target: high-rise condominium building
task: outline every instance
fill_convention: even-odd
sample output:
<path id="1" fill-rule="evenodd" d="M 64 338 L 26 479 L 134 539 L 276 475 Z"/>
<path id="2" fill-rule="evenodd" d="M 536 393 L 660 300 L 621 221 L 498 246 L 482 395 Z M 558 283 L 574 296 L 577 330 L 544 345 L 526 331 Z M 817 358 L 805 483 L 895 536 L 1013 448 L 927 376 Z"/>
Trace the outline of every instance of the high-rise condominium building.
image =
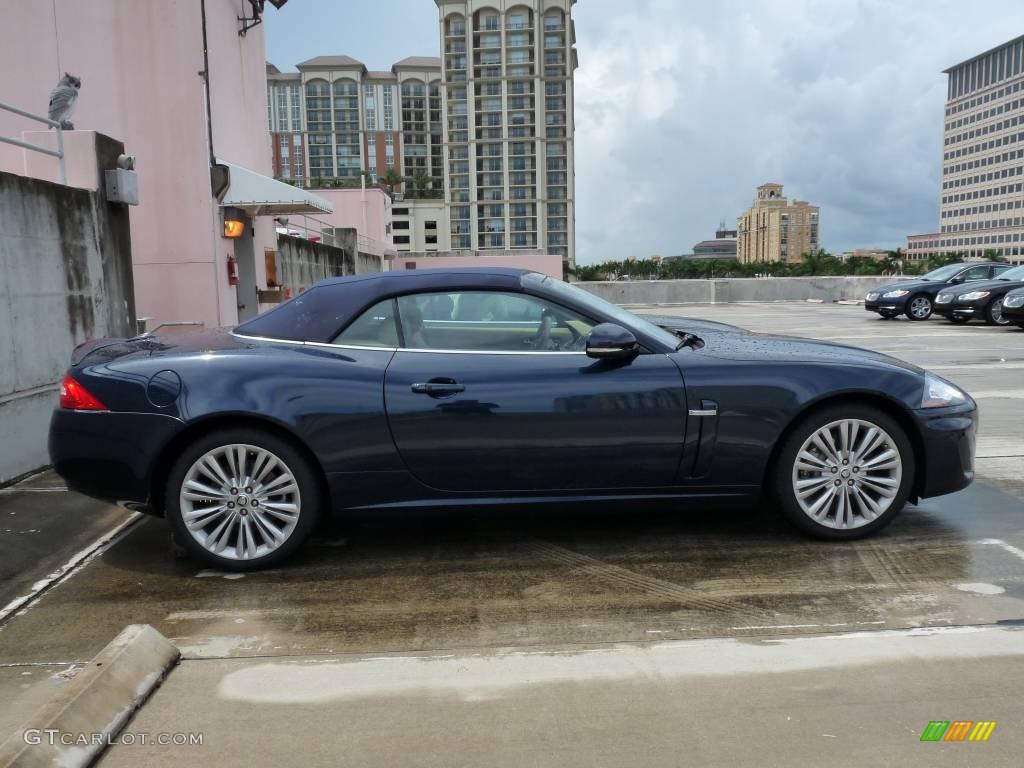
<path id="1" fill-rule="evenodd" d="M 445 93 L 445 180 L 452 249 L 495 250 L 536 249 L 561 255 L 566 274 L 575 268 L 573 74 L 577 64 L 572 8 L 576 0 L 435 0 L 439 10 Z"/>
<path id="2" fill-rule="evenodd" d="M 908 244 L 908 256 L 921 258 L 933 252 L 952 252 L 978 257 L 997 255 L 1012 261 L 1024 261 L 1024 95 L 1024 40 L 1022 36 L 947 69 L 947 99 L 945 110 L 940 231 L 933 236 L 912 236 Z"/>
<path id="3" fill-rule="evenodd" d="M 801 262 L 804 253 L 816 251 L 819 246 L 819 208 L 804 201 L 794 200 L 791 204 L 784 195 L 782 184 L 767 183 L 757 187 L 757 196 L 750 209 L 737 219 L 737 235 L 736 258 L 743 263 L 762 262 Z"/>

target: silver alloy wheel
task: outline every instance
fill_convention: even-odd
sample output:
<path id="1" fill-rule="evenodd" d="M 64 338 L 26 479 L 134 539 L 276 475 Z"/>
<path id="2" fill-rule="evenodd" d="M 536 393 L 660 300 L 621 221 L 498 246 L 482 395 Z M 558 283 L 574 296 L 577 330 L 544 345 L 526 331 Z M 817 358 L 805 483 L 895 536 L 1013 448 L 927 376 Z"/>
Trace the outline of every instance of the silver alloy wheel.
<path id="1" fill-rule="evenodd" d="M 279 457 L 264 448 L 245 444 L 229 444 L 210 450 L 194 462 L 184 477 L 179 496 L 182 519 L 191 536 L 210 553 L 228 559 L 249 560 L 269 554 L 286 542 L 294 531 L 301 513 L 300 491 L 293 473 Z"/>
<path id="2" fill-rule="evenodd" d="M 932 310 L 931 302 L 927 297 L 919 296 L 912 301 L 910 307 L 911 314 L 916 318 L 921 319 L 927 318 L 931 314 Z"/>
<path id="3" fill-rule="evenodd" d="M 870 523 L 888 511 L 899 491 L 903 473 L 902 458 L 898 448 L 888 433 L 876 424 L 860 419 L 844 419 L 824 425 L 807 438 L 798 452 L 792 473 L 793 488 L 796 500 L 804 513 L 818 524 L 835 529 L 854 529 Z"/>
<path id="4" fill-rule="evenodd" d="M 1003 319 L 1003 299 L 999 298 L 994 301 L 990 312 L 993 322 L 998 325 L 1008 325 L 1009 321 Z"/>

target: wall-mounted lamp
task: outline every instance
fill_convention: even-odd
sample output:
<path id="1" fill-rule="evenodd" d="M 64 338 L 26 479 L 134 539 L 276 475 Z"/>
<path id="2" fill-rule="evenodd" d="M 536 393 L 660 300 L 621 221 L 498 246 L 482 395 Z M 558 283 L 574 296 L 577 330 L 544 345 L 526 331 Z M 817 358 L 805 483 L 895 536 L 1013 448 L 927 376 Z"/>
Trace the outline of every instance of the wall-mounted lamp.
<path id="1" fill-rule="evenodd" d="M 244 235 L 246 223 L 245 214 L 241 209 L 233 207 L 225 207 L 223 210 L 223 238 L 238 238 Z"/>

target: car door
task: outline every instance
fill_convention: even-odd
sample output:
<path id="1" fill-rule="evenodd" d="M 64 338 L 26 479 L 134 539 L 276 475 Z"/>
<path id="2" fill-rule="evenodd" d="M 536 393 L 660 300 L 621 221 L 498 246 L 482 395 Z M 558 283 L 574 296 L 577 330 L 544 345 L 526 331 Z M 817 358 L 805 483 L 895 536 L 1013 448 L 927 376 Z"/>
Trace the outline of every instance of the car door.
<path id="1" fill-rule="evenodd" d="M 587 358 L 583 347 L 594 321 L 544 299 L 520 293 L 461 291 L 404 296 L 398 299 L 402 341 L 385 374 L 385 406 L 394 441 L 407 468 L 421 482 L 438 490 L 468 492 L 525 492 L 570 491 L 670 486 L 675 482 L 685 435 L 687 411 L 683 379 L 678 368 L 665 354 L 643 352 L 627 364 L 613 364 Z"/>

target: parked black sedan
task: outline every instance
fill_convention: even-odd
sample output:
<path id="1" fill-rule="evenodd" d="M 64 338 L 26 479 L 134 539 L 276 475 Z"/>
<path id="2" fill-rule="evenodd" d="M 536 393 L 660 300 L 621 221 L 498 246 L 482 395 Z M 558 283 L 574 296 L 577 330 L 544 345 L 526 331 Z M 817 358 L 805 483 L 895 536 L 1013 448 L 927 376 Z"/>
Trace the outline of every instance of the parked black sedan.
<path id="1" fill-rule="evenodd" d="M 166 516 L 180 541 L 198 556 L 220 568 L 248 569 L 276 563 L 294 550 L 328 510 L 600 500 L 663 499 L 679 504 L 770 496 L 795 526 L 820 539 L 855 539 L 889 524 L 907 500 L 954 492 L 972 481 L 977 407 L 969 395 L 933 374 L 885 355 L 830 343 L 766 336 L 677 319 L 657 325 L 566 283 L 537 273 L 500 269 L 452 269 L 378 274 L 328 280 L 238 327 L 178 336 L 92 341 L 76 349 L 51 425 L 50 450 L 55 469 L 73 489 Z"/>
<path id="2" fill-rule="evenodd" d="M 935 299 L 935 313 L 957 323 L 966 323 L 973 319 L 980 319 L 991 325 L 1009 325 L 1011 321 L 1004 316 L 1004 303 L 1006 294 L 1015 289 L 1024 287 L 1024 266 L 1003 270 L 995 280 L 975 282 L 968 286 L 943 289 Z"/>
<path id="3" fill-rule="evenodd" d="M 1003 302 L 1002 317 L 1012 324 L 1015 324 L 1024 331 L 1024 287 L 1007 293 Z"/>
<path id="4" fill-rule="evenodd" d="M 943 266 L 918 277 L 880 287 L 869 292 L 865 299 L 865 311 L 878 313 L 882 318 L 891 319 L 903 313 L 910 319 L 919 321 L 926 320 L 932 315 L 935 297 L 943 289 L 968 282 L 990 279 L 1009 267 L 1009 265 L 990 262 L 966 264 L 962 263 Z"/>

